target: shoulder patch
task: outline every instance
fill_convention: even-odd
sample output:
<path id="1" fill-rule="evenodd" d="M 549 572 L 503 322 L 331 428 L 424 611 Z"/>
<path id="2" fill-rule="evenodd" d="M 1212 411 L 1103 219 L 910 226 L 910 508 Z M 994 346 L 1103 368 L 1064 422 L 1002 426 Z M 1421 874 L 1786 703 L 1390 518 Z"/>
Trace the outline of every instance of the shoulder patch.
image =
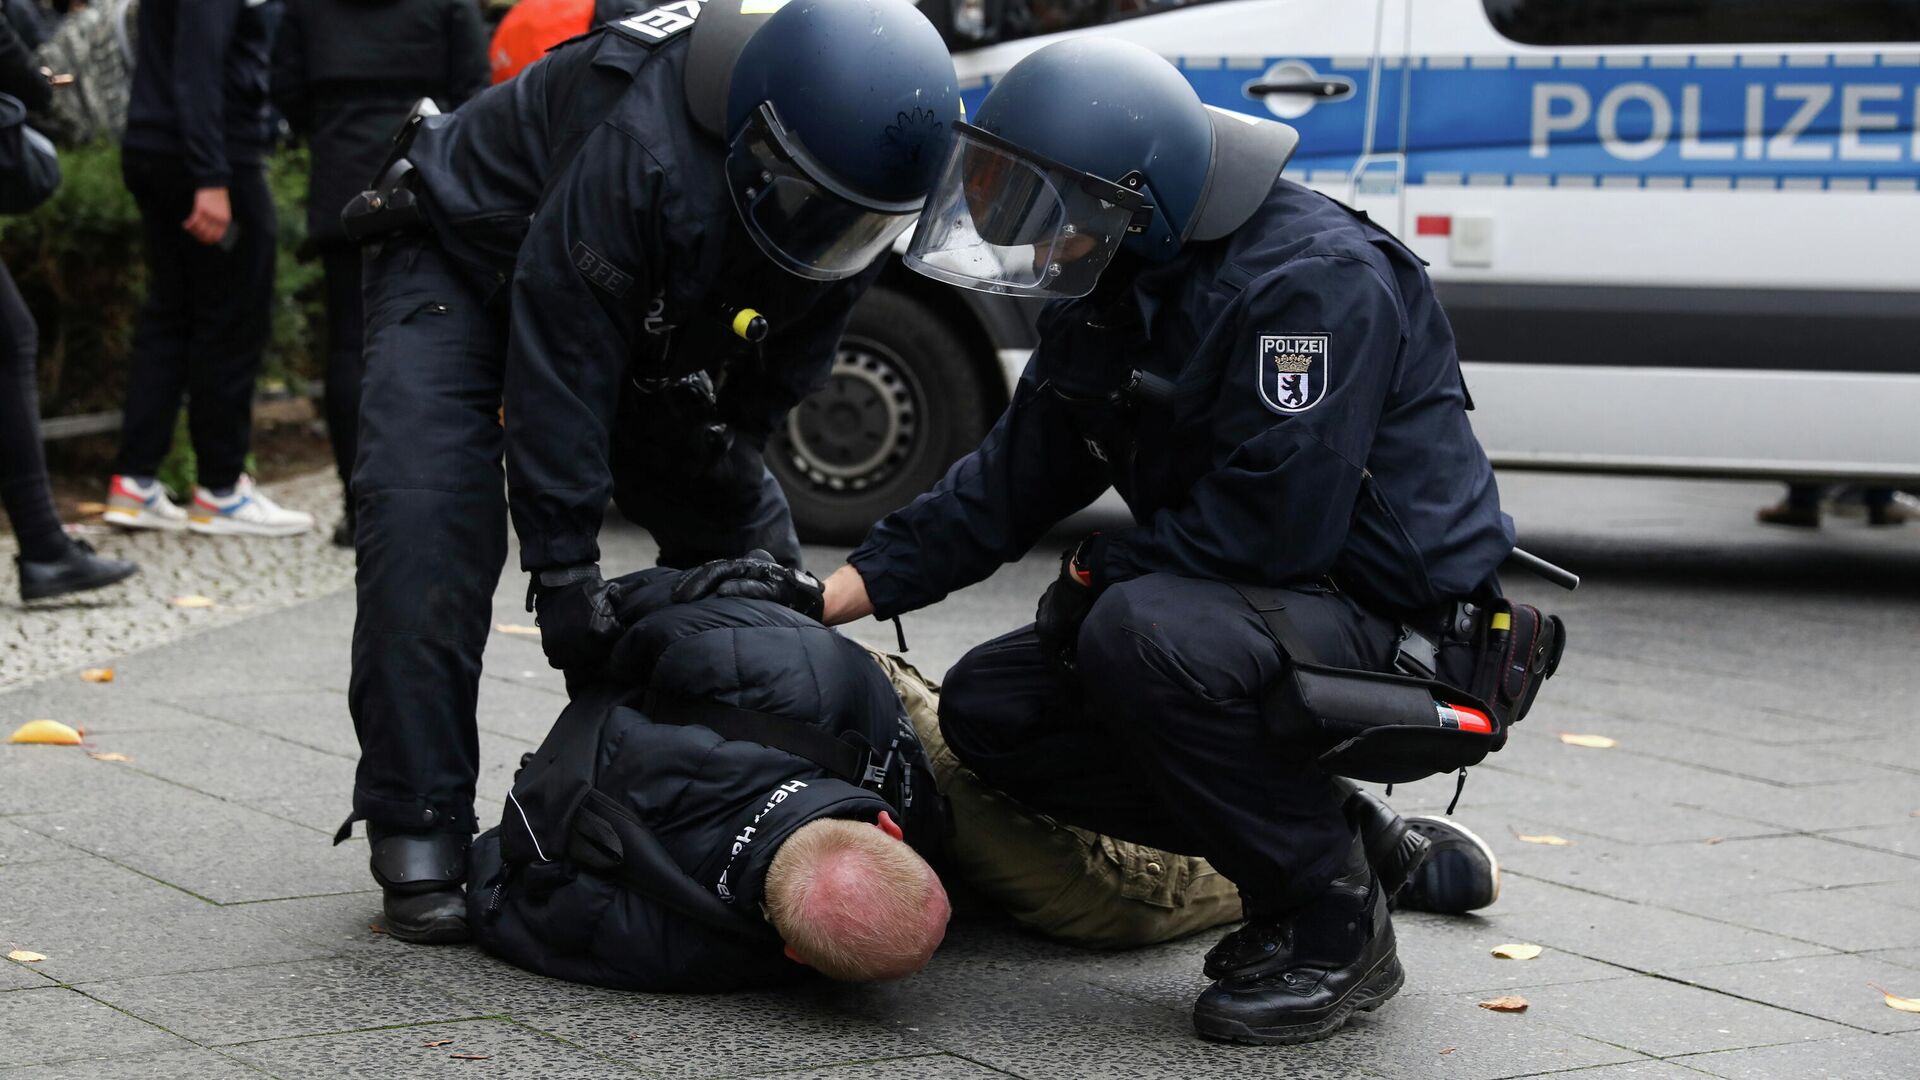
<path id="1" fill-rule="evenodd" d="M 576 269 L 593 285 L 617 299 L 625 300 L 634 283 L 634 277 L 600 255 L 583 242 L 576 242 L 570 252 Z"/>
<path id="2" fill-rule="evenodd" d="M 695 23 L 706 0 L 674 0 L 642 12 L 607 24 L 609 29 L 625 37 L 649 46 L 657 46 L 668 42 L 691 28 Z"/>
<path id="3" fill-rule="evenodd" d="M 1307 411 L 1323 400 L 1330 387 L 1330 334 L 1261 335 L 1258 341 L 1256 378 L 1261 401 L 1272 411 L 1283 414 L 1295 414 Z"/>

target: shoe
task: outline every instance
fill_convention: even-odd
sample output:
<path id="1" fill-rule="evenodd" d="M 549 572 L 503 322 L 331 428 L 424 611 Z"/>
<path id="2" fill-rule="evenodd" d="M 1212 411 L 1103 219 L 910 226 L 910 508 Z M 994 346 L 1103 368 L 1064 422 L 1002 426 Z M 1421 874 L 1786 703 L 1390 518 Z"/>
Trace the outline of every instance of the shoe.
<path id="1" fill-rule="evenodd" d="M 311 514 L 282 508 L 256 488 L 251 478 L 243 474 L 239 477 L 231 494 L 221 499 L 204 487 L 197 487 L 188 515 L 188 528 L 193 532 L 210 535 L 238 535 L 268 537 L 285 537 L 301 534 L 312 529 L 315 522 Z"/>
<path id="2" fill-rule="evenodd" d="M 1404 982 L 1384 890 L 1367 864 L 1363 846 L 1356 843 L 1343 874 L 1303 907 L 1280 917 L 1256 917 L 1257 936 L 1273 944 L 1261 957 L 1225 973 L 1200 996 L 1193 1009 L 1195 1029 L 1201 1037 L 1215 1041 L 1265 1045 L 1305 1043 L 1325 1039 L 1340 1030 L 1355 1011 L 1374 1011 L 1398 992 Z"/>
<path id="3" fill-rule="evenodd" d="M 467 839 L 450 833 L 387 833 L 371 830 L 370 870 L 383 891 L 384 926 L 390 936 L 415 944 L 448 944 L 470 940 L 463 887 L 466 876 Z"/>
<path id="4" fill-rule="evenodd" d="M 1898 526 L 1906 524 L 1912 517 L 1911 511 L 1897 502 L 1869 506 L 1867 512 L 1868 524 L 1875 527 Z"/>
<path id="5" fill-rule="evenodd" d="M 35 561 L 16 556 L 22 601 L 31 601 L 102 588 L 124 580 L 138 572 L 139 567 L 133 562 L 98 556 L 92 546 L 83 541 L 70 540 L 68 553 L 55 561 Z"/>
<path id="6" fill-rule="evenodd" d="M 1797 505 L 1789 501 L 1784 501 L 1776 505 L 1763 508 L 1756 512 L 1756 518 L 1760 523 L 1803 528 L 1818 528 L 1821 522 L 1821 512 L 1818 506 L 1807 506 Z"/>
<path id="7" fill-rule="evenodd" d="M 164 487 L 155 479 L 140 480 L 124 475 L 116 475 L 111 478 L 107 503 L 108 508 L 101 516 L 106 523 L 128 528 L 176 531 L 185 529 L 188 524 L 188 513 L 169 499 Z"/>
<path id="8" fill-rule="evenodd" d="M 354 548 L 355 540 L 355 524 L 351 516 L 342 518 L 336 525 L 331 538 L 332 545 L 350 550 Z"/>
<path id="9" fill-rule="evenodd" d="M 1428 841 L 1430 852 L 1403 889 L 1391 897 L 1394 908 L 1444 914 L 1462 914 L 1487 907 L 1497 900 L 1500 890 L 1500 871 L 1495 855 L 1487 843 L 1469 829 L 1450 819 L 1433 816 L 1416 816 L 1404 820 L 1408 829 Z"/>

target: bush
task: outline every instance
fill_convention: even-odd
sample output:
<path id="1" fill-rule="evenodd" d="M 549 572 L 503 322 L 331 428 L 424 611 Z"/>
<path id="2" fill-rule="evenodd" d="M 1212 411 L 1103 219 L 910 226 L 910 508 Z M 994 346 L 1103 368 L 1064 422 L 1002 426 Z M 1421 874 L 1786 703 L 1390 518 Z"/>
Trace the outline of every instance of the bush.
<path id="1" fill-rule="evenodd" d="M 54 198 L 30 215 L 0 219 L 0 257 L 14 276 L 40 327 L 39 384 L 43 417 L 119 409 L 122 404 L 134 323 L 143 296 L 145 275 L 138 212 L 121 179 L 118 148 L 108 142 L 60 151 L 64 182 Z M 279 252 L 271 338 L 261 381 L 303 393 L 309 380 L 318 379 L 324 362 L 319 341 L 321 294 L 319 264 L 297 258 L 306 230 L 307 155 L 303 149 L 279 152 L 269 164 L 269 181 L 277 205 Z"/>

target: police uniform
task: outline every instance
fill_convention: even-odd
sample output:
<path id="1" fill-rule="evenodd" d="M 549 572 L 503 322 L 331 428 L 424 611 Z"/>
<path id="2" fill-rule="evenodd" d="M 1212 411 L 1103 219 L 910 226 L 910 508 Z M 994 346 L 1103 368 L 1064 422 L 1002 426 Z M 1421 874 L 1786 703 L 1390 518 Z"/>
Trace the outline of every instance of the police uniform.
<path id="1" fill-rule="evenodd" d="M 506 555 L 507 496 L 526 571 L 596 563 L 603 509 L 610 496 L 659 539 L 663 561 L 682 566 L 759 547 L 792 564 L 800 555 L 784 498 L 760 458 L 764 443 L 787 409 L 824 382 L 847 314 L 874 274 L 810 282 L 774 267 L 740 237 L 721 172 L 727 149 L 690 119 L 684 88 L 690 22 L 618 24 L 577 40 L 453 114 L 426 120 L 407 152 L 407 185 L 424 212 L 425 228 L 378 239 L 366 256 L 368 334 L 361 451 L 356 466 L 358 593 L 350 703 L 362 748 L 353 813 L 387 829 L 473 831 L 472 801 L 478 760 L 474 705 L 496 583 Z M 719 389 L 712 416 L 685 418 L 650 394 L 678 378 L 704 370 Z M 739 307 L 758 309 L 772 333 L 756 346 L 735 336 L 729 325 Z M 711 438 L 702 420 L 728 424 L 732 442 Z"/>
<path id="2" fill-rule="evenodd" d="M 1237 584 L 1277 588 L 1295 627 L 1325 664 L 1389 670 L 1402 624 L 1429 626 L 1452 601 L 1497 591 L 1496 569 L 1514 545 L 1512 523 L 1500 510 L 1492 470 L 1471 430 L 1452 334 L 1419 259 L 1383 231 L 1328 198 L 1281 179 L 1243 225 L 1222 240 L 1187 244 L 1165 263 L 1116 262 L 1089 296 L 1051 304 L 1041 318 L 1041 341 L 1007 411 L 981 445 L 929 492 L 881 522 L 851 557 L 881 618 L 926 606 L 1027 552 L 1052 526 L 1114 486 L 1136 521 L 1081 548 L 1098 600 L 1078 632 L 1077 671 L 1057 667 L 1029 626 L 973 649 L 949 675 L 940 715 L 949 744 L 984 780 L 1037 810 L 1106 834 L 1205 857 L 1241 888 L 1251 911 L 1288 909 L 1327 886 L 1348 856 L 1350 836 L 1332 779 L 1264 722 L 1260 699 L 1286 661 Z M 1128 392 L 1128 383 L 1162 386 L 1159 393 Z"/>

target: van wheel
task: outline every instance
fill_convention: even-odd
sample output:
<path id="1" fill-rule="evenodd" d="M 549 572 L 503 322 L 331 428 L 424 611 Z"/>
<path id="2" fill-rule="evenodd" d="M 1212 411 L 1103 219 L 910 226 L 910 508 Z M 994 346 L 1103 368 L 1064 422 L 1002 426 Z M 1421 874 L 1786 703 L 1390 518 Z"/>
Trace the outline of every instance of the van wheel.
<path id="1" fill-rule="evenodd" d="M 770 441 L 766 460 L 787 493 L 800 539 L 810 543 L 856 545 L 877 520 L 932 486 L 956 459 L 975 447 L 988 428 L 992 388 L 984 386 L 959 337 L 926 305 L 891 289 L 874 288 L 856 305 L 838 349 L 828 385 L 800 403 Z"/>

